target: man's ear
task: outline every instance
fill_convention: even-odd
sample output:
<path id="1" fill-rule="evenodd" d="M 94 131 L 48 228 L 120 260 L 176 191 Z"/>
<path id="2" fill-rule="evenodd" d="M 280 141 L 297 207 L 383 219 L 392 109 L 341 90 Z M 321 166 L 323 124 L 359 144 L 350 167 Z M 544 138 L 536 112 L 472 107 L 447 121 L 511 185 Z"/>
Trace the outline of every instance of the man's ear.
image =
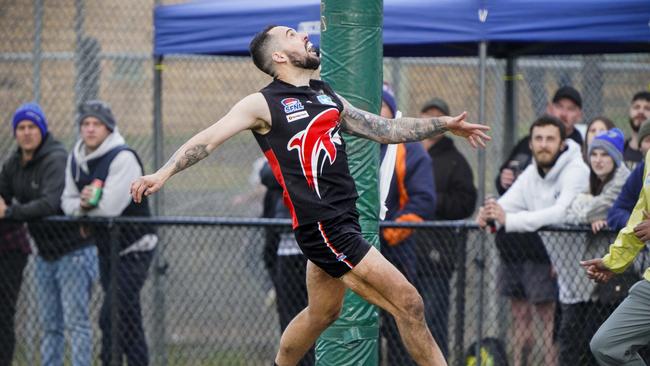
<path id="1" fill-rule="evenodd" d="M 272 53 L 272 58 L 273 62 L 278 63 L 285 63 L 287 58 L 285 54 L 281 52 L 277 51 Z"/>

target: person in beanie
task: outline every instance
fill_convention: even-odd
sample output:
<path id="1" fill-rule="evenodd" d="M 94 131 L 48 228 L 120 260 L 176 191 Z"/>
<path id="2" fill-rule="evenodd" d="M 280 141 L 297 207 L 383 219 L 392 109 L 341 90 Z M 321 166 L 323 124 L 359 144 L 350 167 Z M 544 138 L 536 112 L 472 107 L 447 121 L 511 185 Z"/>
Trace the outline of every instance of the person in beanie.
<path id="1" fill-rule="evenodd" d="M 588 348 L 590 340 L 598 328 L 618 304 L 612 304 L 612 295 L 607 289 L 598 287 L 586 277 L 581 275 L 582 269 L 578 263 L 585 258 L 592 258 L 607 250 L 611 238 L 609 233 L 599 232 L 607 226 L 606 218 L 608 209 L 620 192 L 630 173 L 623 161 L 624 135 L 620 129 L 614 128 L 596 135 L 587 149 L 588 163 L 590 167 L 589 189 L 577 195 L 567 210 L 567 222 L 571 224 L 587 224 L 591 226 L 592 233 L 570 243 L 564 242 L 549 242 L 549 251 L 557 273 L 559 289 L 559 300 L 562 314 L 558 334 L 560 365 L 595 365 L 596 361 Z"/>
<path id="2" fill-rule="evenodd" d="M 91 363 L 92 343 L 92 330 L 88 316 L 88 296 L 80 296 L 88 293 L 92 282 L 92 273 L 96 273 L 96 263 L 92 261 L 93 256 L 88 252 L 95 250 L 87 243 L 71 239 L 73 231 L 67 231 L 65 225 L 57 223 L 56 230 L 48 223 L 28 222 L 28 228 L 38 249 L 38 255 L 35 261 L 35 273 L 38 296 L 37 300 L 43 331 L 41 339 L 41 361 L 43 365 L 63 365 L 65 332 L 71 336 L 72 365 L 87 365 Z M 64 186 L 64 176 L 66 153 L 64 146 L 49 133 L 47 120 L 40 106 L 35 103 L 25 103 L 17 109 L 12 119 L 12 124 L 18 148 L 4 163 L 0 177 L 0 218 L 15 220 L 31 220 L 61 213 L 60 199 Z M 20 233 L 14 232 L 16 241 L 3 242 L 3 247 L 13 246 L 14 250 L 5 253 L 13 253 L 17 262 L 12 265 L 0 265 L 3 279 L 8 279 L 16 294 L 19 286 L 26 253 L 29 249 Z M 6 366 L 5 360 L 10 360 L 13 347 L 13 331 L 1 329 L 0 352 L 3 356 L 1 364 Z M 15 296 L 13 292 L 8 297 L 0 296 L 2 300 L 15 304 Z M 4 273 L 12 268 L 16 273 Z"/>
<path id="3" fill-rule="evenodd" d="M 387 210 L 385 220 L 401 222 L 419 222 L 433 219 L 436 205 L 435 187 L 430 158 L 419 142 L 397 144 L 394 168 L 385 202 Z M 412 229 L 398 228 L 384 228 L 380 234 L 381 253 L 413 284 L 417 286 L 417 259 L 415 234 Z M 386 358 L 386 364 L 403 366 L 416 365 L 411 359 L 400 337 L 396 322 L 390 317 L 388 312 L 381 311 L 381 336 L 386 339 Z M 382 91 L 382 101 L 381 116 L 394 119 L 397 114 L 397 106 L 394 95 L 389 86 L 385 84 Z M 380 146 L 382 161 L 388 156 L 386 143 Z M 435 338 L 441 349 L 446 349 L 446 345 L 441 344 L 440 339 Z"/>
<path id="4" fill-rule="evenodd" d="M 608 212 L 607 217 L 607 223 L 609 228 L 615 231 L 618 231 L 625 227 L 640 194 L 643 186 L 644 176 L 643 174 L 645 166 L 643 159 L 635 167 L 627 179 L 621 191 L 616 200 Z M 644 157 L 650 149 L 650 118 L 642 123 L 637 135 L 639 142 L 639 150 Z M 648 250 L 644 250 L 644 254 L 647 254 Z M 624 161 L 625 159 L 625 148 L 624 150 Z"/>
<path id="5" fill-rule="evenodd" d="M 87 101 L 78 108 L 78 125 L 80 136 L 68 158 L 65 173 L 65 187 L 62 197 L 62 208 L 66 215 L 100 217 L 137 216 L 150 216 L 149 204 L 135 205 L 129 197 L 130 182 L 143 174 L 143 167 L 137 154 L 129 148 L 119 131 L 110 106 L 103 101 Z M 120 341 L 118 346 L 120 359 L 124 356 L 130 366 L 149 365 L 149 355 L 142 323 L 140 292 L 145 282 L 157 242 L 157 237 L 150 227 L 142 225 L 132 225 L 119 229 L 118 242 L 113 244 L 110 240 L 111 236 L 106 226 L 98 225 L 81 229 L 96 243 L 99 255 L 100 281 L 105 294 L 101 311 L 99 324 L 102 332 L 102 344 L 100 358 L 104 365 L 110 365 L 112 356 L 111 331 L 116 328 L 119 333 L 115 338 Z M 118 306 L 118 325 L 113 326 L 111 316 L 113 306 Z M 118 250 L 119 263 L 111 263 L 111 250 Z M 116 282 L 111 282 L 111 267 L 116 269 Z M 101 194 L 95 192 L 101 186 Z M 113 285 L 118 288 L 112 292 Z"/>

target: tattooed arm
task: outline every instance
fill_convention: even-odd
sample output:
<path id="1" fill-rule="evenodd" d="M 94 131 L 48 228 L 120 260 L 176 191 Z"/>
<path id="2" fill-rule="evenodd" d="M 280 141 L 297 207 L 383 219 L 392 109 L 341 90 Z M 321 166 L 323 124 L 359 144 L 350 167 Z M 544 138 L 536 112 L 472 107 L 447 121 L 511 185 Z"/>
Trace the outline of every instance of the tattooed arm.
<path id="1" fill-rule="evenodd" d="M 351 134 L 385 144 L 417 141 L 449 131 L 457 135 L 467 138 L 470 144 L 475 147 L 478 145 L 485 146 L 483 142 L 491 139 L 486 135 L 482 132 L 490 129 L 486 126 L 468 123 L 464 121 L 466 114 L 465 112 L 455 117 L 444 116 L 436 118 L 418 118 L 404 117 L 393 119 L 385 118 L 362 110 L 355 107 L 342 97 L 338 96 L 344 104 L 344 109 L 341 120 L 342 129 Z"/>
<path id="2" fill-rule="evenodd" d="M 242 130 L 251 129 L 263 134 L 270 130 L 270 112 L 263 96 L 259 92 L 246 97 L 236 104 L 223 118 L 195 135 L 178 149 L 164 166 L 154 173 L 137 179 L 131 185 L 131 194 L 135 202 L 140 202 L 143 195 L 148 196 L 161 189 L 165 182 L 173 175 L 195 164 L 206 157 L 225 141 Z"/>

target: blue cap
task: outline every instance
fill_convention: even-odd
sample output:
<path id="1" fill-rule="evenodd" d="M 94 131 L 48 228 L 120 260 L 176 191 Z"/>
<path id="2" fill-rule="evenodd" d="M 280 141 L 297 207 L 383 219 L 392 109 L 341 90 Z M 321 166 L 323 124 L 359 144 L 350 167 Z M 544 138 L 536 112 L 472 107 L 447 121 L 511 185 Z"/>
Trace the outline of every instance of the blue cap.
<path id="1" fill-rule="evenodd" d="M 624 135 L 622 131 L 616 127 L 607 131 L 604 131 L 594 137 L 588 149 L 588 155 L 590 155 L 594 148 L 602 148 L 614 161 L 617 167 L 619 166 L 623 160 L 624 140 Z"/>
<path id="2" fill-rule="evenodd" d="M 13 130 L 15 135 L 16 128 L 21 121 L 28 120 L 32 122 L 37 125 L 41 132 L 42 138 L 46 136 L 48 132 L 48 126 L 47 121 L 43 112 L 40 106 L 36 103 L 32 102 L 28 102 L 21 105 L 15 112 L 12 120 L 12 124 Z"/>

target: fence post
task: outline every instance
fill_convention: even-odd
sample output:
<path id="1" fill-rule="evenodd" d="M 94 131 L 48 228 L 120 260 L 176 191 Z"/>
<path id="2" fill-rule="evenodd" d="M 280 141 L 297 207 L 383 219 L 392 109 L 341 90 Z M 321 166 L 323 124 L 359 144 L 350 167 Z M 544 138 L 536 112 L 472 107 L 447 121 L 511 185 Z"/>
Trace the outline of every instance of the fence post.
<path id="1" fill-rule="evenodd" d="M 456 240 L 456 259 L 457 267 L 456 290 L 455 304 L 456 310 L 456 314 L 454 334 L 455 341 L 454 350 L 457 365 L 461 366 L 465 364 L 464 357 L 464 334 L 465 312 L 465 297 L 466 275 L 467 241 L 469 238 L 467 234 L 468 230 L 464 227 L 460 228 L 455 228 L 455 238 L 460 238 L 460 240 Z"/>
<path id="2" fill-rule="evenodd" d="M 110 253 L 109 286 L 109 294 L 104 294 L 109 297 L 110 312 L 111 344 L 111 357 L 110 366 L 121 366 L 121 352 L 119 332 L 120 326 L 119 308 L 121 304 L 118 299 L 118 283 L 117 278 L 119 262 L 119 227 L 111 217 L 108 221 Z"/>

